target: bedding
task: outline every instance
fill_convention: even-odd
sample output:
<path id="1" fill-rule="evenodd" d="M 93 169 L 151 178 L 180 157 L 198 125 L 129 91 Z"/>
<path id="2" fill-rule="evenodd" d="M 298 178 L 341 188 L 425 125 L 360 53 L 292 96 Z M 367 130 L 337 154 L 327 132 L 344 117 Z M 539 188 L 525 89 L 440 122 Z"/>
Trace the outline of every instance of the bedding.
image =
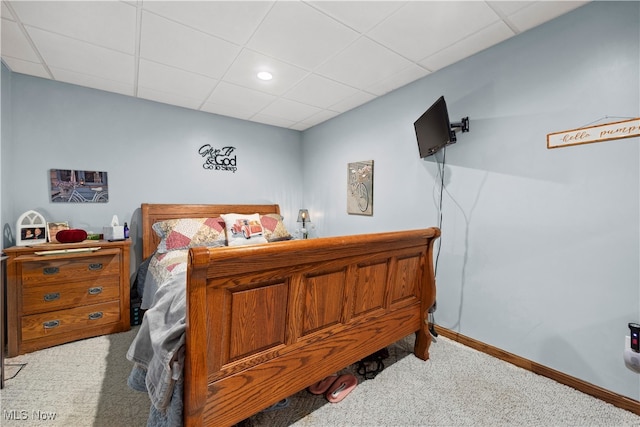
<path id="1" fill-rule="evenodd" d="M 207 247 L 224 246 L 226 242 L 225 224 L 222 218 L 218 217 L 216 218 L 187 218 L 167 220 L 153 224 L 153 230 L 157 233 L 161 240 L 156 250 L 158 253 L 165 253 L 174 250 L 203 246 Z"/>
<path id="2" fill-rule="evenodd" d="M 154 297 L 161 284 L 168 280 L 171 276 L 180 272 L 186 272 L 188 253 L 188 249 L 175 249 L 165 253 L 156 252 L 146 261 L 147 269 L 143 283 L 141 287 L 143 288 L 142 297 L 141 308 L 145 310 L 149 309 L 152 305 Z"/>
<path id="3" fill-rule="evenodd" d="M 433 244 L 441 232 L 437 228 L 277 242 L 289 232 L 277 233 L 270 243 L 214 247 L 200 245 L 158 253 L 157 248 L 162 239 L 153 229 L 154 223 L 184 218 L 216 218 L 226 214 L 259 215 L 264 239 L 268 241 L 264 217 L 270 214 L 277 224 L 269 230 L 277 230 L 280 212 L 278 205 L 192 205 L 142 204 L 143 258 L 150 257 L 147 278 L 155 283 L 156 290 L 152 298 L 146 284 L 144 294 L 152 301 L 126 357 L 135 363 L 128 381 L 133 388 L 147 390 L 153 403 L 148 425 L 177 425 L 179 419 L 187 426 L 231 426 L 337 371 L 412 333 L 416 334 L 414 354 L 425 361 L 429 356 L 428 310 L 435 302 L 435 282 L 433 272 Z"/>
<path id="4" fill-rule="evenodd" d="M 186 322 L 185 318 L 186 312 L 186 269 L 189 250 L 183 249 L 162 253 L 155 253 L 150 260 L 147 275 L 145 293 L 149 296 L 149 280 L 159 284 L 150 307 L 145 313 L 139 330 L 127 353 L 127 358 L 135 364 L 127 382 L 132 389 L 148 392 L 152 404 L 150 410 L 150 426 L 168 426 L 181 425 L 182 403 L 180 397 L 181 392 L 175 390 L 176 384 L 182 384 L 183 378 L 184 352 Z M 175 424 L 176 419 L 181 423 Z M 178 394 L 178 399 L 173 398 Z"/>

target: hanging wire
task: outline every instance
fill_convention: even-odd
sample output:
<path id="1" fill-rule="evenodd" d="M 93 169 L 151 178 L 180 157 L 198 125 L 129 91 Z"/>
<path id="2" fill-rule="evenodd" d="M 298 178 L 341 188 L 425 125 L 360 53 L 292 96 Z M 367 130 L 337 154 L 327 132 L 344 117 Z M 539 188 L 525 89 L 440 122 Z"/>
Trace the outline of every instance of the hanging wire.
<path id="1" fill-rule="evenodd" d="M 437 152 L 434 156 L 436 160 L 437 168 L 436 183 L 439 177 L 440 188 L 437 207 L 438 209 L 438 228 L 441 229 L 443 222 L 443 194 L 445 190 L 445 174 L 444 176 L 446 161 L 446 144 L 442 151 L 443 154 L 442 163 L 439 162 Z M 435 301 L 432 307 L 429 307 L 428 314 L 429 333 L 435 338 L 439 337 L 435 329 L 435 317 L 434 313 L 437 307 L 437 301 Z M 435 258 L 434 269 L 434 279 L 437 275 L 438 262 L 442 244 L 442 233 L 438 241 L 438 245 Z M 434 189 L 435 191 L 435 184 Z"/>
<path id="2" fill-rule="evenodd" d="M 579 127 L 578 129 L 580 129 L 591 126 L 593 124 L 603 120 L 614 119 L 621 119 L 625 120 L 629 119 L 633 119 L 636 117 L 631 117 L 613 116 L 605 116 Z"/>
<path id="3" fill-rule="evenodd" d="M 438 160 L 437 154 L 435 155 L 438 171 L 438 175 L 440 179 L 440 187 L 438 205 L 438 227 L 441 231 L 443 222 L 443 213 L 442 209 L 443 203 L 443 197 L 445 182 L 445 176 L 444 176 L 446 160 L 446 144 L 442 151 L 443 155 L 442 164 Z M 441 246 L 442 246 L 442 234 L 438 240 L 438 248 L 436 254 L 434 269 L 434 276 L 437 276 L 437 270 Z"/>

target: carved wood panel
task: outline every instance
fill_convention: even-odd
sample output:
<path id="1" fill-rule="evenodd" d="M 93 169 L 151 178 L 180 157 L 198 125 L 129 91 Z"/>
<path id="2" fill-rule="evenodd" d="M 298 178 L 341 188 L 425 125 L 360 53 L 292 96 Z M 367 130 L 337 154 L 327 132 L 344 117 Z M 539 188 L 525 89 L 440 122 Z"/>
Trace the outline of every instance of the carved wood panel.
<path id="1" fill-rule="evenodd" d="M 366 314 L 378 309 L 384 309 L 385 305 L 385 293 L 387 282 L 388 260 L 383 258 L 383 260 L 366 264 L 358 264 L 355 275 L 354 290 L 354 301 L 353 316 L 355 317 Z"/>
<path id="2" fill-rule="evenodd" d="M 277 283 L 231 293 L 231 313 L 229 329 L 229 360 L 235 360 L 268 348 L 283 344 L 285 341 L 287 306 L 289 288 L 286 282 Z"/>
<path id="3" fill-rule="evenodd" d="M 340 322 L 345 291 L 346 268 L 342 270 L 322 273 L 307 276 L 303 282 L 304 289 L 303 326 L 302 335 L 306 335 L 313 332 Z"/>

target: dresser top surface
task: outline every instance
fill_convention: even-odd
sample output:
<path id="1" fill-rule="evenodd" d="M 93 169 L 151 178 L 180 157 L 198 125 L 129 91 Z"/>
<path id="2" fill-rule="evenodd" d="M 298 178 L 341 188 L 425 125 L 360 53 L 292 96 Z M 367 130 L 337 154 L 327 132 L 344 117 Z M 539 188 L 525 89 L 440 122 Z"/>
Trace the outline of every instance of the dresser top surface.
<path id="1" fill-rule="evenodd" d="M 127 247 L 131 244 L 130 240 L 113 241 L 101 240 L 84 240 L 86 241 L 75 243 L 47 243 L 25 246 L 14 246 L 3 250 L 6 255 L 13 256 L 17 256 L 25 254 L 31 254 L 37 251 L 42 251 L 63 250 L 85 248 L 95 247 L 108 248 L 112 248 Z"/>

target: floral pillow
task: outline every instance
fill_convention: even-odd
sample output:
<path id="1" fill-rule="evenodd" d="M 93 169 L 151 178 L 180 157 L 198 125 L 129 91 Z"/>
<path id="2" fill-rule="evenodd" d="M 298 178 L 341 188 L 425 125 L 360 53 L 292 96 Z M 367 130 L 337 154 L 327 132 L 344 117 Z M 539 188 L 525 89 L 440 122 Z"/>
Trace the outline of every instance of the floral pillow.
<path id="1" fill-rule="evenodd" d="M 260 219 L 264 232 L 264 236 L 268 242 L 272 242 L 285 240 L 289 240 L 293 238 L 284 225 L 282 221 L 282 216 L 278 214 L 267 214 L 263 215 L 260 215 Z"/>
<path id="2" fill-rule="evenodd" d="M 152 228 L 161 239 L 157 249 L 157 253 L 166 253 L 173 250 L 184 249 L 203 246 L 208 247 L 226 246 L 225 224 L 222 218 L 218 217 L 216 218 L 188 218 L 167 220 L 153 224 Z"/>
<path id="3" fill-rule="evenodd" d="M 221 215 L 225 223 L 228 242 L 229 246 L 251 245 L 261 243 L 268 243 L 264 235 L 264 230 L 260 220 L 260 216 L 257 212 L 256 214 L 225 214 Z"/>

